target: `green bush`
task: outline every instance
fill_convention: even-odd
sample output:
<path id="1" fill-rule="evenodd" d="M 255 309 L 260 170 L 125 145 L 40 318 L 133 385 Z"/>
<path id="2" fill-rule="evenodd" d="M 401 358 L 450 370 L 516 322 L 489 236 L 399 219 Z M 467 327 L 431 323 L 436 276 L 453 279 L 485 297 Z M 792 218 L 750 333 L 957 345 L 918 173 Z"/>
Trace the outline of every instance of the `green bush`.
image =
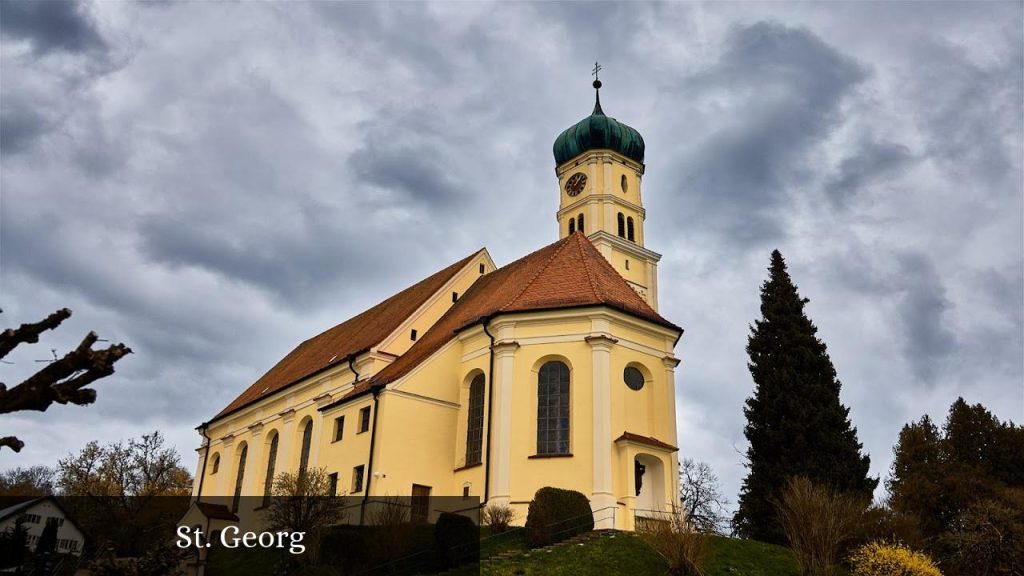
<path id="1" fill-rule="evenodd" d="M 440 514 L 436 524 L 434 533 L 435 555 L 440 568 L 450 568 L 469 561 L 479 561 L 479 529 L 472 519 L 458 514 L 444 512 Z"/>
<path id="2" fill-rule="evenodd" d="M 580 492 L 549 487 L 544 487 L 537 491 L 529 506 L 526 527 L 528 544 L 533 548 L 545 546 L 567 539 L 573 536 L 593 530 L 594 520 L 588 499 Z"/>

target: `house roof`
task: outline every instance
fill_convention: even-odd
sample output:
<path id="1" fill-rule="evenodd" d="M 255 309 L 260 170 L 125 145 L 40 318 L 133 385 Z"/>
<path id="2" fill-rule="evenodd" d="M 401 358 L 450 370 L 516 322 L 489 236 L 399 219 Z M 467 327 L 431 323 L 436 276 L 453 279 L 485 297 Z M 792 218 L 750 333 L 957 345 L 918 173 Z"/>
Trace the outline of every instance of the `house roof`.
<path id="1" fill-rule="evenodd" d="M 623 434 L 614 441 L 616 442 L 625 441 L 629 441 L 667 450 L 672 451 L 678 451 L 679 449 L 672 445 L 652 437 L 642 435 L 629 432 L 623 432 Z"/>
<path id="2" fill-rule="evenodd" d="M 373 307 L 301 343 L 215 416 L 210 421 L 216 420 L 324 370 L 347 361 L 349 355 L 361 353 L 379 344 L 392 333 L 460 270 L 484 249 L 481 249 L 387 299 Z"/>
<path id="3" fill-rule="evenodd" d="M 216 519 L 235 522 L 239 521 L 239 517 L 233 513 L 226 505 L 202 502 L 196 501 L 195 505 L 200 512 L 206 517 L 212 519 Z"/>
<path id="4" fill-rule="evenodd" d="M 368 392 L 372 387 L 386 384 L 404 376 L 448 342 L 461 330 L 497 314 L 603 305 L 679 332 L 683 330 L 660 316 L 626 281 L 598 251 L 583 233 L 578 232 L 534 252 L 479 279 L 408 351 L 369 380 L 361 383 L 332 406 Z"/>
<path id="5" fill-rule="evenodd" d="M 13 505 L 0 509 L 0 521 L 19 514 L 45 501 L 52 501 L 68 520 L 70 520 L 66 511 L 55 496 L 50 495 L 31 498 Z M 6 498 L 0 501 L 10 501 Z M 22 497 L 15 497 L 16 500 Z"/>

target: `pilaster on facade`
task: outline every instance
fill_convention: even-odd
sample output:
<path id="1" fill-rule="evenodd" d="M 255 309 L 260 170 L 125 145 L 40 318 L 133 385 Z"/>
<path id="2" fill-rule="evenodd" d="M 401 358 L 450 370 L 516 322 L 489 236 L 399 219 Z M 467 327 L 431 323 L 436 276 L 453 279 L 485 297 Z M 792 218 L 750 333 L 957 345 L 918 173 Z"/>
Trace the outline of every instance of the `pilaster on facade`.
<path id="1" fill-rule="evenodd" d="M 259 470 L 263 461 L 263 450 L 264 444 L 262 440 L 263 425 L 261 421 L 248 426 L 251 435 L 248 444 L 246 459 L 246 469 L 243 478 L 242 495 L 255 495 L 262 492 L 258 489 L 262 482 L 257 478 Z"/>
<path id="2" fill-rule="evenodd" d="M 679 447 L 676 414 L 675 369 L 682 360 L 672 355 L 667 355 L 662 358 L 662 362 L 665 369 L 666 383 L 666 391 L 668 396 L 667 407 L 669 413 L 667 421 L 670 427 L 667 437 L 673 446 Z M 670 493 L 673 507 L 677 509 L 681 507 L 678 475 L 674 474 Z M 672 470 L 678 470 L 679 459 L 677 450 L 670 455 Z"/>
<path id="3" fill-rule="evenodd" d="M 291 471 L 291 454 L 294 441 L 295 430 L 293 425 L 296 413 L 294 409 L 289 409 L 279 414 L 282 418 L 281 435 L 279 445 L 279 453 L 278 462 L 282 463 L 282 471 Z"/>
<path id="4" fill-rule="evenodd" d="M 615 506 L 615 499 L 613 491 L 612 460 L 613 442 L 611 428 L 612 411 L 611 406 L 610 364 L 611 350 L 618 340 L 606 334 L 598 333 L 584 338 L 592 349 L 593 397 L 593 475 L 591 501 L 591 506 L 595 513 L 595 528 L 614 528 L 612 517 L 608 517 L 609 508 Z"/>
<path id="5" fill-rule="evenodd" d="M 502 340 L 496 342 L 492 347 L 494 355 L 494 371 L 492 375 L 494 388 L 495 405 L 494 409 L 495 421 L 494 445 L 492 452 L 493 462 L 491 463 L 493 476 L 491 501 L 506 505 L 511 499 L 510 477 L 511 467 L 512 419 L 512 395 L 514 387 L 514 361 L 516 352 L 520 346 L 513 340 Z M 498 329 L 499 334 L 511 332 L 511 325 L 507 324 Z"/>

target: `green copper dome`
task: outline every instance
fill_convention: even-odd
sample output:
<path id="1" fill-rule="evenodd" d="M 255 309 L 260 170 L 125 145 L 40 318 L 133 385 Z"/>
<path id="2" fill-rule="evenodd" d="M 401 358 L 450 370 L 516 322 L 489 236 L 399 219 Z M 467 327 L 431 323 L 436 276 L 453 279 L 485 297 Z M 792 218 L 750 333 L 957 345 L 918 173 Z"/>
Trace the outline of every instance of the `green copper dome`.
<path id="1" fill-rule="evenodd" d="M 591 115 L 565 130 L 554 140 L 553 151 L 557 166 L 587 151 L 598 149 L 610 149 L 642 164 L 644 160 L 645 145 L 642 137 L 638 131 L 627 125 L 605 115 L 601 108 L 598 96 L 594 110 Z"/>

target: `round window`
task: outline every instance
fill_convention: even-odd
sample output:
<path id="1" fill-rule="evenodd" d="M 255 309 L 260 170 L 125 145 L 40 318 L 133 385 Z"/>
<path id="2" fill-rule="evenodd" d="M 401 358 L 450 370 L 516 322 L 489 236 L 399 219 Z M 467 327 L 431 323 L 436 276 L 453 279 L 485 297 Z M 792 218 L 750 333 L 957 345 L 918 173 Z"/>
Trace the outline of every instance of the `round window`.
<path id="1" fill-rule="evenodd" d="M 637 391 L 641 390 L 645 384 L 645 379 L 641 371 L 634 367 L 630 366 L 625 368 L 623 377 L 626 384 L 630 389 Z"/>

